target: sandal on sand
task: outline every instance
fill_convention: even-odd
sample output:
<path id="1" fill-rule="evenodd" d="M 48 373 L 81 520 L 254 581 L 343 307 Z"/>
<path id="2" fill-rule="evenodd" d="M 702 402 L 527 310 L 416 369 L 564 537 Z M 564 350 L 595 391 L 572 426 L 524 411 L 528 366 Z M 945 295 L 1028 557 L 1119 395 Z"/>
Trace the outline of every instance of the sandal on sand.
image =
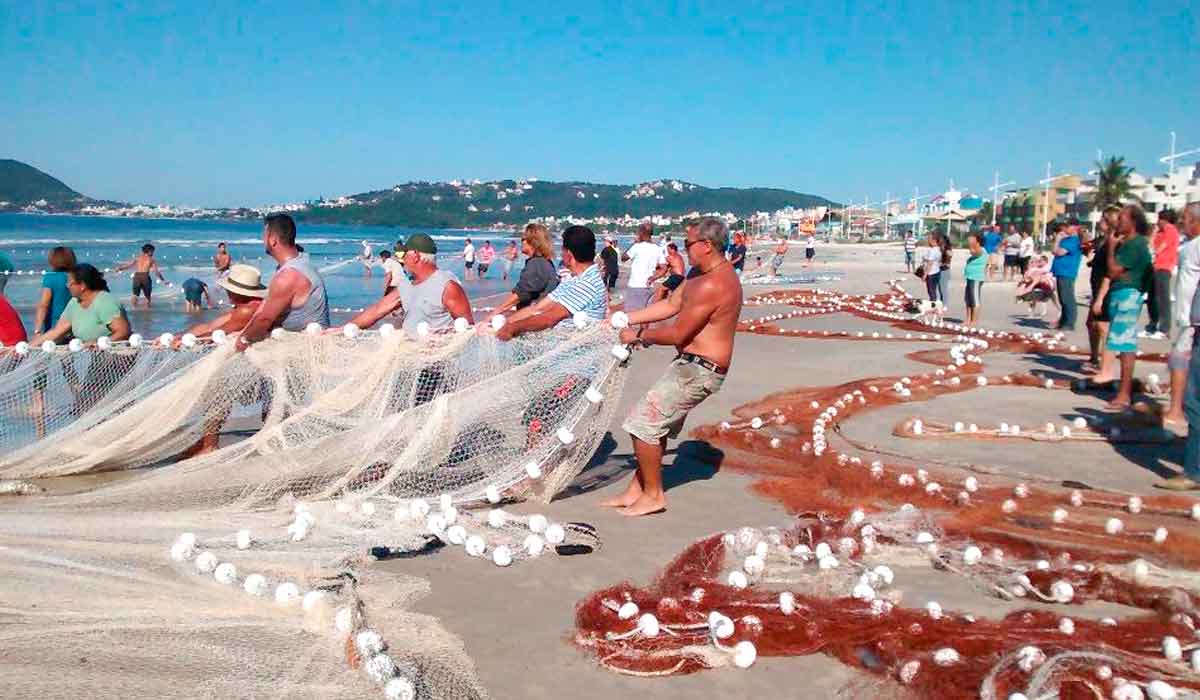
<path id="1" fill-rule="evenodd" d="M 1188 432 L 1188 424 L 1184 421 L 1168 420 L 1164 419 L 1162 422 L 1162 429 L 1178 437 L 1186 437 Z"/>
<path id="2" fill-rule="evenodd" d="M 1185 476 L 1180 475 L 1166 479 L 1153 485 L 1157 488 L 1174 491 L 1187 491 L 1200 489 L 1200 484 L 1193 480 Z"/>

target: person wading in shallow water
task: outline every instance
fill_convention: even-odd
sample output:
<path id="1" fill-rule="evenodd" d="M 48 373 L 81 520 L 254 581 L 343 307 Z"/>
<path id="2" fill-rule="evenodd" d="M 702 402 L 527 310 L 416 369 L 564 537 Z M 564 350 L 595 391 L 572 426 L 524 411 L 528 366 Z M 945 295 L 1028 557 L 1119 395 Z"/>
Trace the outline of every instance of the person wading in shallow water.
<path id="1" fill-rule="evenodd" d="M 151 273 L 155 274 L 160 282 L 167 283 L 166 279 L 161 272 L 155 259 L 155 247 L 151 244 L 145 244 L 142 248 L 142 253 L 131 261 L 117 266 L 114 272 L 120 272 L 130 268 L 136 268 L 132 281 L 131 306 L 136 309 L 139 295 L 145 295 L 146 307 L 150 309 L 153 284 Z"/>
<path id="2" fill-rule="evenodd" d="M 678 354 L 661 377 L 631 411 L 623 426 L 631 435 L 638 464 L 637 471 L 624 493 L 601 504 L 621 508 L 623 513 L 632 517 L 665 511 L 666 501 L 662 483 L 662 459 L 668 437 L 678 437 L 688 412 L 721 387 L 731 362 L 736 326 L 742 305 L 742 290 L 739 278 L 731 263 L 723 257 L 728 237 L 725 225 L 718 219 L 707 217 L 686 232 L 685 248 L 692 266 L 687 278 L 668 298 L 629 315 L 630 327 L 621 331 L 620 341 L 629 344 L 676 346 Z M 671 323 L 650 327 L 643 325 L 673 318 Z"/>

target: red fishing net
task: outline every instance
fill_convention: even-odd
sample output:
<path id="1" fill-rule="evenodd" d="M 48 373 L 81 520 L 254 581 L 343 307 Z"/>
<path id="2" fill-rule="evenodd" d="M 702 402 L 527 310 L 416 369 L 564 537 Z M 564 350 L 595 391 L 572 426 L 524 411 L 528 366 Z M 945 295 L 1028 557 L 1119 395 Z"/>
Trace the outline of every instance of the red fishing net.
<path id="1" fill-rule="evenodd" d="M 869 461 L 830 445 L 839 423 L 856 414 L 896 404 L 927 401 L 946 394 L 1014 385 L 1065 389 L 1067 385 L 1030 375 L 983 376 L 983 355 L 990 352 L 1076 352 L 1052 336 L 1001 333 L 912 318 L 913 300 L 895 286 L 887 294 L 859 297 L 818 291 L 766 294 L 752 301 L 791 304 L 796 310 L 742 323 L 739 329 L 757 333 L 870 340 L 942 341 L 951 345 L 907 355 L 938 368 L 922 375 L 868 378 L 837 385 L 782 391 L 736 409 L 732 420 L 692 431 L 724 452 L 723 467 L 757 475 L 755 490 L 784 504 L 798 519 L 785 530 L 744 528 L 706 538 L 690 546 L 647 588 L 624 583 L 595 593 L 578 605 L 576 643 L 593 651 L 603 665 L 627 674 L 666 675 L 730 664 L 746 667 L 757 657 L 823 653 L 875 675 L 879 684 L 869 693 L 896 691 L 895 680 L 917 697 L 1064 698 L 1167 696 L 1175 688 L 1200 689 L 1200 650 L 1196 650 L 1197 583 L 1190 571 L 1200 565 L 1200 506 L 1184 496 L 1140 497 L 1089 489 L 1027 484 L 948 468 L 920 469 L 901 459 Z M 945 575 L 965 577 L 984 594 L 1011 601 L 1080 605 L 1096 599 L 1141 610 L 1117 619 L 1076 619 L 1047 608 L 1021 609 L 994 620 L 949 612 L 932 602 L 924 611 L 903 607 L 889 565 L 928 564 Z M 898 332 L 790 331 L 773 324 L 783 318 L 844 312 L 891 324 Z M 944 425 L 913 418 L 894 431 L 903 438 L 1012 438 L 1011 430 Z M 1114 438 L 1088 424 L 1074 433 L 1054 430 L 1055 439 Z"/>

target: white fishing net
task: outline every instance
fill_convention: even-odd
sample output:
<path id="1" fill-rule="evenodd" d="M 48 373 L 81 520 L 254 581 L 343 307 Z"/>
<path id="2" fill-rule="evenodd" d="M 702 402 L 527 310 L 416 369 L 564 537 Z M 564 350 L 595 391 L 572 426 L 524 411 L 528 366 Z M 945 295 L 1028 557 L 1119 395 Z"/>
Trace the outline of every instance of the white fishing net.
<path id="1" fill-rule="evenodd" d="M 156 368 L 149 381 L 122 383 L 133 370 L 111 372 L 112 381 L 79 384 L 90 404 L 73 423 L 67 420 L 79 395 L 65 379 L 46 397 L 46 410 L 59 417 L 44 439 L 4 453 L 0 477 L 28 479 L 59 492 L 79 484 L 41 477 L 121 470 L 103 486 L 68 495 L 29 495 L 38 487 L 16 484 L 0 504 L 0 577 L 6 582 L 0 636 L 6 667 L 6 693 L 16 697 L 306 697 L 469 698 L 486 696 L 460 643 L 434 620 L 411 612 L 410 605 L 428 584 L 373 561 L 411 556 L 446 542 L 502 567 L 549 552 L 599 545 L 591 528 L 493 509 L 476 514 L 468 506 L 511 498 L 547 500 L 573 480 L 590 459 L 611 421 L 624 377 L 611 329 L 593 323 L 589 328 L 545 332 L 505 342 L 469 331 L 410 338 L 398 332 L 280 334 L 238 354 L 230 343 L 175 349 L 147 346 L 21 355 L 3 378 L 11 409 L 40 382 L 26 362 L 52 375 L 80 362 Z M 208 455 L 177 459 L 205 433 L 239 420 L 261 429 Z"/>

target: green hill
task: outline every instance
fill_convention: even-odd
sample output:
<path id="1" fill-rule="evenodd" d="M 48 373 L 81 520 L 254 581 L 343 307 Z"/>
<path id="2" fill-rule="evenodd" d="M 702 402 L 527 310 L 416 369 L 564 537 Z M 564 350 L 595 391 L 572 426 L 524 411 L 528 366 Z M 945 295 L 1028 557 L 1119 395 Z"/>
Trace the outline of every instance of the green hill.
<path id="1" fill-rule="evenodd" d="M 316 222 L 443 227 L 484 226 L 498 223 L 516 225 L 535 217 L 636 218 L 655 214 L 675 216 L 696 212 L 730 212 L 743 216 L 759 211 L 771 211 L 787 207 L 804 208 L 838 205 L 822 197 L 780 189 L 760 188 L 710 188 L 675 180 L 655 181 L 638 185 L 609 185 L 581 182 L 567 182 L 502 180 L 487 182 L 459 183 L 412 182 L 382 190 L 353 195 L 332 201 L 313 202 L 299 217 Z"/>
<path id="2" fill-rule="evenodd" d="M 659 215 L 676 217 L 693 213 L 731 213 L 743 217 L 759 211 L 773 211 L 788 207 L 803 208 L 840 206 L 822 197 L 782 189 L 764 188 L 710 188 L 677 180 L 659 180 L 633 185 L 621 185 L 512 179 L 486 182 L 409 182 L 388 189 L 311 202 L 292 210 L 297 218 L 313 222 L 428 227 L 484 227 L 496 225 L 518 226 L 534 218 L 584 217 L 600 224 L 627 225 L 643 217 Z M 31 210 L 58 213 L 100 214 L 137 217 L 170 216 L 197 218 L 255 218 L 262 215 L 260 210 L 216 208 L 202 209 L 136 205 L 90 199 L 38 169 L 15 160 L 4 159 L 0 161 L 0 211 Z"/>
<path id="3" fill-rule="evenodd" d="M 64 211 L 73 210 L 90 202 L 89 198 L 75 191 L 59 180 L 27 164 L 11 159 L 0 159 L 0 210 L 9 209 L 18 209 L 28 206 L 34 206 L 45 211 Z"/>

